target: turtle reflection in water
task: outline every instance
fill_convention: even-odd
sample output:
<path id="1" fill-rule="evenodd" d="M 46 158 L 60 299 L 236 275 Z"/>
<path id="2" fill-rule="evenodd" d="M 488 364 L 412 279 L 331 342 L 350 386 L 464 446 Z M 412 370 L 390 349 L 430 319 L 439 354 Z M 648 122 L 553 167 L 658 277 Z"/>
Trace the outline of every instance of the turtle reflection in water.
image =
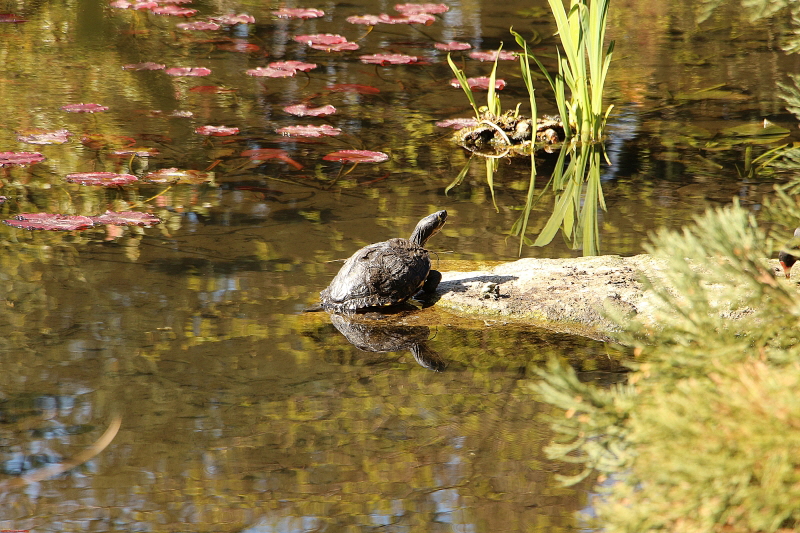
<path id="1" fill-rule="evenodd" d="M 418 364 L 428 369 L 439 372 L 446 368 L 446 364 L 437 353 L 426 344 L 430 334 L 429 328 L 425 326 L 411 326 L 389 325 L 381 323 L 371 323 L 366 319 L 336 314 L 331 314 L 330 319 L 335 328 L 343 334 L 347 340 L 357 348 L 363 351 L 382 353 L 409 350 Z"/>
<path id="2" fill-rule="evenodd" d="M 322 309 L 339 313 L 351 313 L 365 308 L 391 306 L 405 302 L 421 290 L 428 294 L 433 294 L 441 279 L 441 273 L 432 269 L 429 253 L 424 247 L 428 239 L 440 231 L 447 218 L 447 212 L 443 209 L 420 220 L 409 239 L 395 238 L 367 246 L 359 250 L 347 260 L 328 287 L 320 293 Z"/>

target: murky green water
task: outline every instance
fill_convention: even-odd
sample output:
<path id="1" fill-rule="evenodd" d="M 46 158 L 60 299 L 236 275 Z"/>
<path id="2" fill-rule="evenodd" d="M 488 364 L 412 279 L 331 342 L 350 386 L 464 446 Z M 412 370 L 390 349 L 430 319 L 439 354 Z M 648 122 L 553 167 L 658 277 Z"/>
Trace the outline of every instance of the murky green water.
<path id="1" fill-rule="evenodd" d="M 581 526 L 573 511 L 586 507 L 588 485 L 565 489 L 554 478 L 570 468 L 544 459 L 549 408 L 536 400 L 534 371 L 552 355 L 567 356 L 588 378 L 615 379 L 614 353 L 600 343 L 524 328 L 494 329 L 431 309 L 419 314 L 419 323 L 429 327 L 429 346 L 448 367 L 435 373 L 416 363 L 410 352 L 363 352 L 346 341 L 324 314 L 302 314 L 347 256 L 366 243 L 409 234 L 419 217 L 446 207 L 450 222 L 430 243 L 441 259 L 515 259 L 519 242 L 507 236 L 528 188 L 529 167 L 522 160 L 503 163 L 495 180 L 496 212 L 481 164 L 474 165 L 463 184 L 445 195 L 444 190 L 469 158 L 434 122 L 470 114 L 462 92 L 447 85 L 452 76 L 434 42 L 462 39 L 483 50 L 511 42 L 508 27 L 544 38 L 533 51 L 552 56 L 554 42 L 546 2 L 447 2 L 452 9 L 431 26 L 381 25 L 371 32 L 344 22 L 346 16 L 391 11 L 392 3 L 303 4 L 325 10 L 325 18 L 303 22 L 273 19 L 271 5 L 244 2 L 197 3 L 198 16 L 247 12 L 258 22 L 210 32 L 177 31 L 181 18 L 114 9 L 95 1 L 1 4 L 29 22 L 0 26 L 0 151 L 40 151 L 48 158 L 40 164 L 1 172 L 2 218 L 33 212 L 96 215 L 108 209 L 150 211 L 165 221 L 155 228 L 92 229 L 81 232 L 29 232 L 0 225 L 2 300 L 0 307 L 0 463 L 9 477 L 73 456 L 96 440 L 116 413 L 123 427 L 106 451 L 65 475 L 0 494 L 0 528 L 46 531 L 443 531 L 574 531 Z M 724 2 L 699 24 L 705 5 L 693 2 L 612 1 L 609 34 L 618 44 L 607 99 L 614 104 L 603 187 L 609 211 L 599 215 L 603 253 L 638 254 L 649 230 L 679 226 L 707 207 L 738 199 L 756 211 L 763 195 L 792 171 L 768 170 L 743 177 L 746 143 L 727 144 L 724 128 L 768 120 L 797 132 L 797 119 L 787 111 L 778 84 L 800 69 L 800 59 L 781 50 L 794 32 L 786 15 L 752 21 L 737 1 Z M 136 174 L 169 167 L 215 171 L 214 184 L 136 185 L 111 190 L 67 184 L 63 176 L 79 171 L 128 171 L 130 159 L 112 153 L 129 146 L 159 150 L 152 158 L 134 158 Z M 362 45 L 358 52 L 322 53 L 290 40 L 292 34 L 340 33 Z M 252 78 L 245 71 L 281 59 L 318 63 L 308 74 L 286 79 Z M 171 78 L 162 71 L 124 71 L 121 66 L 145 61 L 212 69 L 208 78 Z M 386 163 L 346 166 L 321 159 L 340 149 L 369 149 L 390 154 Z M 275 129 L 295 124 L 329 124 L 344 131 L 339 137 L 305 140 L 279 136 Z M 66 128 L 74 135 L 65 145 L 37 146 L 17 142 L 16 131 Z M 515 65 L 506 61 L 498 69 L 509 84 L 502 94 L 504 108 L 527 99 Z M 357 61 L 360 53 L 417 54 L 418 64 L 375 67 Z M 300 102 L 335 105 L 338 113 L 324 118 L 292 117 L 281 108 Z M 252 164 L 241 152 L 261 148 L 284 149 L 289 159 Z M 525 256 L 566 257 L 578 254 L 558 239 L 548 248 L 523 248 Z M 107 104 L 109 111 L 92 115 L 64 113 L 60 106 L 82 102 Z M 205 138 L 193 130 L 207 124 L 239 127 L 238 136 Z M 546 195 L 532 217 L 532 235 L 546 222 L 552 198 Z M 491 65 L 465 59 L 468 76 L 488 74 Z M 331 91 L 335 83 L 373 87 L 368 93 Z M 225 88 L 221 93 L 192 90 L 205 85 Z M 755 145 L 754 156 L 770 147 Z"/>

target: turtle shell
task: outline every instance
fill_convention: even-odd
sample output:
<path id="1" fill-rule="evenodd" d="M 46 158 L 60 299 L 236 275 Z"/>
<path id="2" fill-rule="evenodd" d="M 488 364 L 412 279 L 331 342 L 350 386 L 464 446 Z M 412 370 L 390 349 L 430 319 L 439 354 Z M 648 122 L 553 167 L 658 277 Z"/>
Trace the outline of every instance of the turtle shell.
<path id="1" fill-rule="evenodd" d="M 431 269 L 431 261 L 427 250 L 407 239 L 395 238 L 387 241 L 376 243 L 360 249 L 348 259 L 327 288 L 320 293 L 322 307 L 336 312 L 351 312 L 361 308 L 393 305 L 401 303 L 414 295 L 423 285 Z"/>

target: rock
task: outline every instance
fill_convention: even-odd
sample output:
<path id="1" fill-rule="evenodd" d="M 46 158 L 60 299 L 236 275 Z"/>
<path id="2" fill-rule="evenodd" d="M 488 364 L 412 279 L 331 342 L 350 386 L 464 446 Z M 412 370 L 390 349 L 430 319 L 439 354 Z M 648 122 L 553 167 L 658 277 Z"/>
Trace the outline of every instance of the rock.
<path id="1" fill-rule="evenodd" d="M 436 304 L 455 312 L 509 320 L 526 322 L 558 331 L 572 333 L 602 340 L 612 340 L 619 328 L 606 317 L 604 310 L 610 306 L 626 312 L 635 313 L 641 319 L 647 320 L 653 307 L 639 280 L 644 275 L 657 284 L 664 266 L 647 254 L 631 257 L 603 256 L 561 259 L 523 259 L 479 271 L 465 272 L 442 272 L 443 278 L 437 290 L 439 298 Z"/>

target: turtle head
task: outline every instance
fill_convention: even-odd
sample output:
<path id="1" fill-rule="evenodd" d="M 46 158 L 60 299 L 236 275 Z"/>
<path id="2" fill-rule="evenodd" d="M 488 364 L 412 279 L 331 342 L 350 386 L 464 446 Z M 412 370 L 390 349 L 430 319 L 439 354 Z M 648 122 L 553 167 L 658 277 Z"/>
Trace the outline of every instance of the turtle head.
<path id="1" fill-rule="evenodd" d="M 440 210 L 421 219 L 414 230 L 409 240 L 419 246 L 424 247 L 428 239 L 440 231 L 447 219 L 447 214 L 446 210 Z"/>

